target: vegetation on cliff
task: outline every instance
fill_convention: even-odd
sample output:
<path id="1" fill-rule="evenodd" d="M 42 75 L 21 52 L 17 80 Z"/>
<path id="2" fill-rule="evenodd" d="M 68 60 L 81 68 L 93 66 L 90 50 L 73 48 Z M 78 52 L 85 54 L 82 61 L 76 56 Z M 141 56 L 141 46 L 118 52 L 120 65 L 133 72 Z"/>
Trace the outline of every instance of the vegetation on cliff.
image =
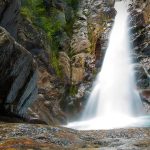
<path id="1" fill-rule="evenodd" d="M 59 6 L 53 6 L 55 5 L 51 2 L 53 4 L 50 4 L 50 1 L 47 5 L 46 1 L 44 4 L 44 0 L 27 0 L 22 2 L 21 14 L 29 21 L 33 23 L 33 25 L 42 29 L 45 31 L 49 40 L 52 40 L 57 32 L 64 30 L 68 30 L 68 28 L 66 27 L 70 26 L 71 23 L 72 25 L 72 20 L 75 18 L 70 18 L 69 22 L 68 23 L 66 19 L 65 12 L 65 7 L 69 7 L 69 6 L 76 10 L 78 2 L 79 1 L 71 0 L 64 0 L 65 2 L 62 7 L 64 7 L 64 8 L 56 8 Z M 58 14 L 61 13 L 63 14 Z M 57 16 L 60 15 L 62 16 Z"/>
<path id="2" fill-rule="evenodd" d="M 46 33 L 48 42 L 51 47 L 51 61 L 53 68 L 54 66 L 55 71 L 58 76 L 61 76 L 61 70 L 59 66 L 58 57 L 58 52 L 61 50 L 59 42 L 62 40 L 57 37 L 60 36 L 65 33 L 66 35 L 70 37 L 72 34 L 72 28 L 74 21 L 75 17 L 74 12 L 76 11 L 78 4 L 79 1 L 73 0 L 68 0 L 60 1 L 60 2 L 56 0 L 54 1 L 40 0 L 22 0 L 21 13 L 35 28 L 39 28 L 43 30 Z"/>

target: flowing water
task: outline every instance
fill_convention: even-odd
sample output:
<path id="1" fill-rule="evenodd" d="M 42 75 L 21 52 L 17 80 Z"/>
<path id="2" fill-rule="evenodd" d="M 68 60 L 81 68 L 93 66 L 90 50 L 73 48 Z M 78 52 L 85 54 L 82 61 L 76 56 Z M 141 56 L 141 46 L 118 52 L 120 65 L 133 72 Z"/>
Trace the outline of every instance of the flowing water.
<path id="1" fill-rule="evenodd" d="M 139 126 L 143 125 L 142 121 L 148 119 L 144 117 L 144 113 L 143 106 L 139 95 L 135 85 L 134 69 L 133 64 L 131 58 L 131 54 L 129 42 L 128 27 L 128 20 L 127 3 L 122 1 L 115 3 L 115 8 L 117 12 L 115 19 L 114 25 L 110 34 L 108 48 L 107 48 L 102 67 L 100 73 L 99 73 L 95 82 L 90 96 L 80 120 L 81 121 L 69 123 L 67 127 L 84 130 L 95 129 L 108 129 L 124 127 L 131 126 Z"/>

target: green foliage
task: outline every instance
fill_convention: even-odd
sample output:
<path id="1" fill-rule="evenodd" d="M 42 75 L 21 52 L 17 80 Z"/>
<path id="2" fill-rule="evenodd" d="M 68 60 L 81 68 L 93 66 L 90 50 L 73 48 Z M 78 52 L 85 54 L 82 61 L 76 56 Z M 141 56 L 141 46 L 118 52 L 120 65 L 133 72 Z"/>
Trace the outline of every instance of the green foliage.
<path id="1" fill-rule="evenodd" d="M 47 39 L 50 44 L 52 52 L 51 53 L 51 62 L 58 76 L 61 76 L 61 72 L 59 66 L 58 59 L 59 43 L 57 40 L 56 35 L 58 36 L 60 31 L 65 31 L 70 37 L 72 34 L 72 28 L 74 21 L 75 18 L 71 17 L 68 21 L 67 19 L 67 23 L 65 22 L 66 16 L 63 17 L 63 13 L 66 13 L 64 12 L 59 10 L 55 7 L 51 7 L 48 11 L 43 2 L 43 0 L 21 0 L 22 5 L 21 10 L 21 14 L 31 23 L 35 26 L 35 27 L 40 28 L 45 31 L 46 35 L 47 35 Z M 77 9 L 77 5 L 79 0 L 64 0 L 68 6 L 72 7 L 74 11 Z"/>
<path id="2" fill-rule="evenodd" d="M 23 0 L 22 3 L 21 14 L 36 27 L 40 28 L 44 30 L 47 36 L 47 38 L 51 46 L 52 52 L 51 57 L 51 61 L 52 65 L 55 70 L 57 75 L 60 76 L 61 76 L 61 72 L 59 66 L 57 54 L 58 44 L 55 40 L 54 34 L 62 29 L 62 25 L 60 21 L 56 19 L 57 11 L 55 8 L 52 8 L 51 12 L 51 16 L 50 17 L 47 13 L 47 11 L 44 5 L 43 0 Z"/>
<path id="3" fill-rule="evenodd" d="M 66 31 L 69 36 L 71 36 L 72 32 L 72 27 L 74 22 L 74 18 L 71 18 L 64 27 L 64 24 L 59 20 L 61 19 L 56 17 L 58 17 L 57 15 L 61 12 L 54 7 L 50 8 L 50 15 L 48 15 L 48 11 L 46 9 L 44 5 L 43 0 L 22 0 L 22 4 L 21 13 L 27 20 L 31 22 L 37 27 L 39 27 L 43 29 L 47 34 L 48 39 L 51 40 L 56 32 L 57 32 L 63 29 Z M 67 4 L 67 5 L 71 6 L 74 10 L 77 8 L 78 2 L 80 0 L 64 0 Z"/>
<path id="4" fill-rule="evenodd" d="M 75 18 L 71 19 L 73 20 L 70 20 L 68 24 L 66 24 L 65 28 L 64 28 L 67 34 L 71 37 L 73 33 L 73 30 L 72 30 L 74 22 L 75 22 Z"/>
<path id="5" fill-rule="evenodd" d="M 71 85 L 69 89 L 69 95 L 74 96 L 77 94 L 78 90 L 78 89 L 75 85 Z"/>
<path id="6" fill-rule="evenodd" d="M 33 16 L 30 10 L 26 7 L 22 7 L 21 9 L 21 13 L 27 20 L 31 22 L 31 20 L 33 20 L 32 16 L 33 18 Z"/>
<path id="7" fill-rule="evenodd" d="M 61 30 L 62 26 L 59 20 L 56 20 L 56 19 L 55 15 L 57 14 L 56 9 L 53 9 L 52 11 L 52 15 L 50 16 L 48 16 L 45 8 L 43 2 L 43 0 L 27 0 L 22 2 L 21 14 L 24 16 L 31 22 L 36 26 L 42 28 L 47 34 L 49 40 L 51 40 L 54 33 L 60 30 Z"/>
<path id="8" fill-rule="evenodd" d="M 72 30 L 74 22 L 75 22 L 76 18 L 76 16 L 74 15 L 73 17 L 68 20 L 66 26 L 65 25 L 65 30 L 70 37 L 72 36 L 72 34 L 73 30 Z M 64 0 L 67 4 L 69 6 L 72 8 L 73 8 L 74 13 L 75 15 L 76 14 L 79 2 L 79 0 Z M 69 12 L 69 11 L 67 12 L 71 14 L 73 12 Z"/>

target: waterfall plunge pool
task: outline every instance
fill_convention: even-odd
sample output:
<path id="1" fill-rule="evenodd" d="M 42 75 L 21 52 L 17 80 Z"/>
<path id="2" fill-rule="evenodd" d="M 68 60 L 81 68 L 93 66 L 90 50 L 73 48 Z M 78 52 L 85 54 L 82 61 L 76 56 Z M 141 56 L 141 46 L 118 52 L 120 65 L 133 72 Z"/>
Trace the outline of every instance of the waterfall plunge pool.
<path id="1" fill-rule="evenodd" d="M 145 116 L 136 117 L 132 117 L 121 115 L 111 115 L 113 116 L 108 116 L 98 117 L 87 120 L 79 121 L 75 122 L 71 122 L 64 127 L 71 128 L 77 130 L 105 130 L 121 128 L 129 128 L 146 127 L 150 127 L 150 117 L 149 115 Z"/>

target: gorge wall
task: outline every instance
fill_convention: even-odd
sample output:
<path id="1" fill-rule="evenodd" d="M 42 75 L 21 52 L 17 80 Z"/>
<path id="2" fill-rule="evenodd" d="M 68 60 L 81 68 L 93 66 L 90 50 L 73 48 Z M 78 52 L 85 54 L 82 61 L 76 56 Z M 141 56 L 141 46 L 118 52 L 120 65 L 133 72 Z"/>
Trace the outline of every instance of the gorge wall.
<path id="1" fill-rule="evenodd" d="M 136 78 L 137 86 L 141 94 L 141 97 L 143 101 L 144 106 L 145 106 L 147 111 L 149 112 L 150 108 L 149 106 L 150 94 L 150 35 L 150 2 L 148 1 L 136 0 L 138 1 L 134 1 L 129 10 L 130 12 L 130 16 L 129 20 L 130 28 L 131 42 L 133 50 L 133 56 L 135 64 Z"/>
<path id="2" fill-rule="evenodd" d="M 25 118 L 34 122 L 39 120 L 49 124 L 56 124 L 65 123 L 68 118 L 79 113 L 83 109 L 85 101 L 88 96 L 92 82 L 96 74 L 99 70 L 108 44 L 108 39 L 116 12 L 114 8 L 114 0 L 77 0 L 79 1 L 73 0 L 69 1 L 65 0 L 31 0 L 33 1 L 25 0 L 2 0 L 0 3 L 0 57 L 0 68 L 1 72 L 0 79 L 0 88 L 1 86 L 0 94 L 1 106 L 5 112 L 8 112 L 23 116 Z M 141 1 L 134 1 L 130 8 L 130 23 L 131 41 L 133 44 L 133 57 L 135 58 L 136 68 L 137 84 L 143 98 L 147 110 L 150 110 L 149 105 L 150 71 L 149 67 L 150 61 L 149 54 L 150 38 L 149 34 L 150 30 L 149 25 L 150 21 L 149 15 L 150 5 L 148 1 Z"/>

